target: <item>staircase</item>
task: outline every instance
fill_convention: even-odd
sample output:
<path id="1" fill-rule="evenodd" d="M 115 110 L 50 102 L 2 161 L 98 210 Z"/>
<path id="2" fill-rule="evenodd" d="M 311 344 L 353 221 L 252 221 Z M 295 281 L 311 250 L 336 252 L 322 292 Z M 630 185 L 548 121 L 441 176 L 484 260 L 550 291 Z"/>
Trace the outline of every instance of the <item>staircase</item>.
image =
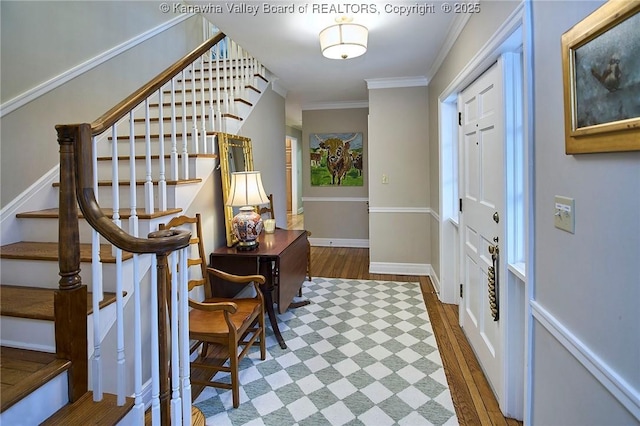
<path id="1" fill-rule="evenodd" d="M 60 178 L 38 190 L 45 200 L 62 200 L 34 211 L 21 211 L 15 218 L 20 240 L 0 247 L 1 276 L 0 290 L 1 340 L 0 357 L 2 382 L 0 424 L 75 424 L 141 424 L 141 411 L 147 411 L 147 422 L 182 423 L 174 417 L 178 405 L 164 406 L 162 384 L 169 379 L 160 373 L 160 396 L 153 378 L 141 386 L 137 377 L 134 391 L 130 391 L 131 383 L 113 381 L 143 373 L 123 371 L 126 364 L 122 340 L 129 340 L 134 332 L 129 322 L 123 327 L 125 315 L 133 315 L 139 321 L 139 309 L 154 311 L 153 303 L 138 300 L 148 280 L 154 295 L 154 251 L 141 249 L 138 254 L 119 248 L 109 242 L 131 237 L 138 242 L 179 213 L 188 209 L 216 168 L 216 135 L 220 132 L 239 134 L 243 122 L 268 85 L 266 70 L 221 33 L 216 33 L 196 50 L 154 79 L 159 87 L 144 97 L 134 94 L 93 123 L 91 129 L 101 127 L 103 118 L 126 105 L 134 105 L 101 133 L 92 135 L 93 153 L 74 142 L 74 162 L 67 151 L 68 135 L 81 135 L 82 128 L 74 134 L 65 127 L 58 129 L 61 148 Z M 68 165 L 83 167 L 89 161 L 92 166 L 92 187 L 100 204 L 98 209 L 90 208 L 69 189 L 69 181 L 82 189 L 88 178 L 81 168 L 69 178 L 65 171 Z M 68 293 L 73 293 L 74 309 L 88 320 L 74 323 L 63 307 Z M 71 214 L 61 204 L 68 197 L 82 209 Z M 114 224 L 125 232 L 112 235 L 103 231 Z M 76 390 L 83 381 L 95 392 Z M 180 236 L 155 235 L 157 239 L 177 240 Z M 109 356 L 115 358 L 117 366 L 102 364 Z M 162 350 L 159 365 L 169 364 Z M 158 289 L 164 288 L 162 274 L 158 274 Z M 186 413 L 189 399 L 181 410 Z M 63 336 L 75 335 L 76 341 Z"/>

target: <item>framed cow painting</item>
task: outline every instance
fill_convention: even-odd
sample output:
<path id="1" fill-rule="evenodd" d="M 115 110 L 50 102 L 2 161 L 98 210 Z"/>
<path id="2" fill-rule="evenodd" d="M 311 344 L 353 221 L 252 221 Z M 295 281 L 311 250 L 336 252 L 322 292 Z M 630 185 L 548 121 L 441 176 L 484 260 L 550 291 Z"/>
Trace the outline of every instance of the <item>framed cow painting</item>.
<path id="1" fill-rule="evenodd" d="M 363 186 L 363 178 L 362 174 L 363 164 L 363 133 L 310 133 L 310 180 L 312 186 Z"/>

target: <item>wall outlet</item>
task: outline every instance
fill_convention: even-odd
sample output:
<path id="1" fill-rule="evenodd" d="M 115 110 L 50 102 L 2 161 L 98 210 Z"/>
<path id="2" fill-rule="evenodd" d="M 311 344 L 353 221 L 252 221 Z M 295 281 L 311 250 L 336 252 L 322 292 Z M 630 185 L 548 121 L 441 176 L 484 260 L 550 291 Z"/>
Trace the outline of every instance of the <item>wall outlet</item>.
<path id="1" fill-rule="evenodd" d="M 560 196 L 555 196 L 554 215 L 554 221 L 555 227 L 573 234 L 575 233 L 575 201 L 571 198 Z"/>
<path id="2" fill-rule="evenodd" d="M 383 174 L 382 177 L 382 184 L 388 184 L 389 182 L 389 178 L 387 174 Z"/>

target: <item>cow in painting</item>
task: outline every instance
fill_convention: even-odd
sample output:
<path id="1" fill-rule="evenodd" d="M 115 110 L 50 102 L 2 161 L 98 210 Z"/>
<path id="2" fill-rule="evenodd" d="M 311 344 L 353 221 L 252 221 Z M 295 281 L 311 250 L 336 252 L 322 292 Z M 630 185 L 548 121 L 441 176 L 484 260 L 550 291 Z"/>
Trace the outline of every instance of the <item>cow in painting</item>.
<path id="1" fill-rule="evenodd" d="M 357 136 L 355 133 L 354 136 L 348 140 L 344 140 L 334 137 L 323 140 L 319 139 L 319 147 L 327 151 L 327 168 L 331 176 L 332 181 L 331 182 L 332 185 L 341 185 L 343 179 L 347 173 L 352 167 L 352 158 L 349 150 L 350 144 Z"/>
<path id="2" fill-rule="evenodd" d="M 353 167 L 358 171 L 358 175 L 362 177 L 363 163 L 362 153 L 355 152 L 351 152 L 352 160 Z"/>

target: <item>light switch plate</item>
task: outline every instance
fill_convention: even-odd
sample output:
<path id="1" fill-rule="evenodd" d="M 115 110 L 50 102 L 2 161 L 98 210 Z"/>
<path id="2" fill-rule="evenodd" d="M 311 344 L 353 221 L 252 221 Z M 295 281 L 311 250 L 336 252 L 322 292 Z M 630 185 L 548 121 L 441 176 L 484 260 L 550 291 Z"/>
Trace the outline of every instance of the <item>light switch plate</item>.
<path id="1" fill-rule="evenodd" d="M 573 234 L 575 233 L 575 201 L 571 198 L 560 196 L 555 196 L 554 213 L 554 219 L 555 227 Z"/>

